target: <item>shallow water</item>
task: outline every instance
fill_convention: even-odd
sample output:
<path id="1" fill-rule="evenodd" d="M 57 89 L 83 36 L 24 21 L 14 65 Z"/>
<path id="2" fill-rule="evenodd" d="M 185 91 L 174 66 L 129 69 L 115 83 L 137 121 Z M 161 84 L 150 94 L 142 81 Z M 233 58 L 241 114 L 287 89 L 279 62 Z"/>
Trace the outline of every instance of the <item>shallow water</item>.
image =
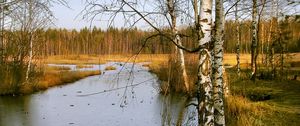
<path id="1" fill-rule="evenodd" d="M 104 74 L 90 77 L 80 80 L 74 83 L 49 89 L 45 91 L 26 96 L 10 97 L 0 97 L 0 126 L 64 126 L 68 125 L 81 126 L 135 126 L 147 126 L 174 125 L 178 124 L 193 125 L 194 121 L 190 121 L 191 117 L 195 119 L 195 113 L 186 112 L 185 103 L 186 99 L 184 97 L 176 96 L 161 96 L 156 89 L 158 82 L 156 77 L 140 64 L 134 64 L 114 63 L 112 62 L 104 65 L 93 65 L 93 68 L 86 68 L 89 70 L 94 70 L 99 69 L 104 71 L 105 66 L 110 65 L 117 67 L 117 70 L 109 71 L 105 71 Z M 76 70 L 76 66 L 72 66 L 71 70 Z M 181 112 L 185 113 L 182 116 Z"/>

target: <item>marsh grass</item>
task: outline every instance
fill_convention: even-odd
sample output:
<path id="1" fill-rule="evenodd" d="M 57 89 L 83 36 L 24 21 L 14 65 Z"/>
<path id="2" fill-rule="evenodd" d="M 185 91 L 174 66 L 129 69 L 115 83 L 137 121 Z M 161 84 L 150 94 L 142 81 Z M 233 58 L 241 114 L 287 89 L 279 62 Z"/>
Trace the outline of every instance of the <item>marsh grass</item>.
<path id="1" fill-rule="evenodd" d="M 91 65 L 78 64 L 77 66 L 76 64 L 76 69 L 89 68 L 93 68 L 93 66 Z"/>
<path id="2" fill-rule="evenodd" d="M 169 56 L 166 54 L 140 54 L 136 56 L 128 54 L 123 54 L 125 55 L 64 55 L 48 56 L 48 57 L 44 59 L 46 64 L 89 64 L 105 64 L 105 63 L 114 61 L 115 62 L 136 62 L 134 63 L 143 62 L 154 62 L 152 61 L 158 62 L 166 60 L 166 58 Z"/>
<path id="3" fill-rule="evenodd" d="M 249 79 L 251 71 L 246 68 L 250 68 L 248 61 L 244 60 L 242 67 L 243 68 L 240 77 L 237 76 L 235 67 L 226 70 L 228 78 L 228 85 L 230 90 L 230 94 L 225 99 L 225 109 L 226 121 L 227 125 L 234 126 L 274 126 L 291 125 L 291 126 L 300 124 L 300 82 L 296 80 L 283 80 L 279 79 L 271 80 L 258 79 L 255 83 Z M 149 65 L 150 72 L 156 74 L 160 81 L 159 91 L 164 94 L 165 92 L 168 93 L 171 91 L 168 83 L 169 73 L 168 75 L 169 65 L 168 60 L 158 62 L 154 62 Z M 186 61 L 187 72 L 191 83 L 193 87 L 196 81 L 197 69 L 197 56 L 193 55 L 188 55 L 185 57 Z M 235 65 L 235 56 L 225 56 L 225 63 L 231 65 Z M 294 71 L 287 73 L 292 75 L 297 74 L 299 75 L 299 71 Z M 195 95 L 195 87 L 193 91 Z M 247 59 L 249 57 L 243 58 L 243 59 Z M 231 57 L 233 59 L 227 59 Z M 233 60 L 231 61 L 226 61 L 227 60 Z"/>
<path id="4" fill-rule="evenodd" d="M 227 71 L 230 77 L 230 88 L 231 94 L 226 99 L 226 106 L 227 124 L 237 126 L 241 125 L 250 126 L 256 125 L 269 126 L 273 125 L 277 126 L 288 125 L 296 125 L 300 123 L 300 86 L 300 82 L 296 80 L 279 80 L 281 79 L 269 80 L 259 79 L 254 82 L 249 79 L 248 70 L 242 70 L 242 74 L 240 78 L 236 76 L 235 69 L 228 69 Z"/>
<path id="5" fill-rule="evenodd" d="M 34 80 L 30 80 L 27 82 L 22 83 L 18 85 L 14 85 L 14 83 L 9 83 L 9 81 L 13 80 L 17 80 L 14 78 L 10 78 L 14 76 L 5 76 L 5 81 L 1 81 L 5 83 L 0 84 L 0 95 L 16 95 L 29 94 L 37 91 L 49 89 L 47 88 L 51 87 L 61 85 L 74 82 L 86 77 L 101 74 L 100 70 L 96 71 L 67 71 L 71 69 L 68 67 L 60 67 L 46 66 L 43 70 L 43 71 L 32 73 L 34 74 L 30 76 L 35 76 Z M 10 72 L 12 71 L 7 71 Z M 5 73 L 8 74 L 10 73 Z"/>
<path id="6" fill-rule="evenodd" d="M 116 67 L 112 66 L 107 66 L 106 68 L 105 66 L 105 71 L 116 70 Z"/>
<path id="7" fill-rule="evenodd" d="M 71 68 L 66 66 L 46 66 L 45 69 L 45 71 L 66 71 L 71 70 Z"/>
<path id="8" fill-rule="evenodd" d="M 47 72 L 42 76 L 40 76 L 39 81 L 38 83 L 34 85 L 35 90 L 44 90 L 50 87 L 57 86 L 57 85 L 61 85 L 74 82 L 86 77 L 96 75 L 98 75 L 102 73 L 99 71 L 57 71 L 55 72 Z"/>
<path id="9" fill-rule="evenodd" d="M 175 58 L 177 57 L 174 55 L 169 55 L 169 56 L 166 61 L 161 60 L 160 62 L 157 61 L 153 63 L 148 65 L 149 69 L 150 67 L 150 72 L 156 74 L 161 82 L 160 88 L 158 88 L 158 91 L 162 94 L 167 94 L 171 92 L 182 93 L 186 93 L 186 90 L 184 84 L 184 80 L 182 74 L 182 70 L 181 70 L 179 62 L 176 62 Z M 192 92 L 193 88 L 192 82 L 189 81 L 189 86 L 191 90 L 190 92 Z M 190 79 L 194 77 L 190 76 L 192 74 L 188 71 L 187 73 L 188 75 Z"/>
<path id="10" fill-rule="evenodd" d="M 19 90 L 21 85 L 25 82 L 25 76 L 27 68 L 26 66 L 18 62 L 7 62 L 6 65 L 0 65 L 0 95 L 16 94 L 15 93 Z M 31 75 L 31 73 L 30 72 L 30 76 L 33 76 L 35 75 Z M 30 78 L 31 80 L 31 77 Z"/>
<path id="11" fill-rule="evenodd" d="M 20 90 L 20 93 L 23 94 L 29 94 L 36 91 L 45 90 L 51 87 L 55 86 L 62 85 L 74 82 L 86 77 L 96 75 L 98 75 L 102 73 L 99 71 L 53 71 L 47 72 L 46 70 L 46 72 L 38 77 L 38 82 L 31 84 L 27 84 L 22 86 Z"/>

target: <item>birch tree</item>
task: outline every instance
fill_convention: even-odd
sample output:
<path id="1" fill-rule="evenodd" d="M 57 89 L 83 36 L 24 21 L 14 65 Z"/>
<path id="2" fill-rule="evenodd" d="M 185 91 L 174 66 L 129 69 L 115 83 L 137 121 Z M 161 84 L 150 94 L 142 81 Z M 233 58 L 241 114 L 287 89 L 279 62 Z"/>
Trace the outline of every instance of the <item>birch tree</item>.
<path id="1" fill-rule="evenodd" d="M 271 67 L 271 74 L 272 78 L 275 78 L 276 73 L 275 60 L 275 42 L 272 40 L 276 39 L 277 35 L 277 30 L 278 20 L 277 16 L 278 18 L 278 0 L 274 0 L 273 2 L 272 0 L 272 11 L 271 22 L 271 26 L 270 30 L 271 34 L 269 36 L 268 40 L 268 50 L 270 59 L 269 59 Z M 270 42 L 272 43 L 270 47 Z M 270 50 L 269 48 L 270 48 L 271 48 Z"/>
<path id="2" fill-rule="evenodd" d="M 223 0 L 215 0 L 215 9 L 216 7 L 215 14 L 215 31 L 216 31 L 214 39 L 214 50 L 213 48 L 214 54 L 214 61 L 213 80 L 214 89 L 213 87 L 214 99 L 214 114 L 215 124 L 219 126 L 220 125 L 225 125 L 224 100 L 224 93 L 223 88 L 224 90 L 223 79 L 223 53 L 224 33 L 224 21 L 223 4 Z"/>
<path id="3" fill-rule="evenodd" d="M 213 89 L 213 87 L 211 79 L 211 53 L 209 48 L 209 44 L 211 44 L 212 20 L 212 0 L 202 0 L 200 4 L 199 25 L 201 30 L 198 32 L 204 32 L 198 34 L 203 34 L 203 37 L 199 38 L 199 46 L 203 47 L 199 50 L 198 79 L 197 85 L 198 89 L 198 112 L 198 121 L 199 125 L 214 125 L 214 114 L 213 99 L 212 95 Z"/>
<path id="4" fill-rule="evenodd" d="M 17 8 L 14 13 L 13 18 L 21 25 L 17 25 L 13 27 L 16 29 L 20 29 L 21 35 L 18 35 L 19 39 L 23 41 L 24 41 L 26 50 L 27 52 L 21 52 L 25 54 L 24 56 L 27 56 L 27 69 L 25 75 L 25 81 L 28 82 L 28 81 L 32 66 L 32 61 L 34 57 L 34 51 L 33 51 L 35 46 L 38 47 L 35 43 L 38 35 L 37 32 L 38 29 L 41 29 L 48 26 L 52 19 L 53 18 L 52 13 L 49 9 L 50 4 L 48 0 L 43 1 L 37 0 L 30 0 L 26 1 L 20 1 L 19 6 L 22 8 Z"/>
<path id="5" fill-rule="evenodd" d="M 178 30 L 176 26 L 177 24 L 177 19 L 175 7 L 176 7 L 175 2 L 179 2 L 176 0 L 167 0 L 167 4 L 169 15 L 170 15 L 172 24 L 171 28 L 174 36 L 174 42 L 175 42 L 182 46 L 182 44 L 180 36 L 178 34 Z M 178 61 L 180 65 L 180 71 L 182 74 L 183 79 L 184 83 L 185 89 L 188 93 L 189 89 L 189 83 L 187 74 L 185 66 L 184 54 L 182 49 L 180 49 L 175 46 L 175 52 L 177 56 Z"/>
<path id="6" fill-rule="evenodd" d="M 236 36 L 237 42 L 236 47 L 236 51 L 237 67 L 237 73 L 240 78 L 240 71 L 241 73 L 240 64 L 240 49 L 241 37 L 240 24 L 238 14 L 238 4 L 240 0 L 238 0 L 236 1 L 235 10 L 235 16 L 236 32 Z"/>
<path id="7" fill-rule="evenodd" d="M 251 44 L 251 69 L 252 71 L 251 76 L 251 80 L 255 80 L 256 78 L 257 67 L 257 63 L 258 49 L 257 50 L 258 42 L 258 28 L 257 24 L 258 26 L 257 10 L 257 0 L 252 0 L 253 4 L 252 5 L 252 19 L 251 30 L 252 34 L 251 39 L 252 43 Z"/>

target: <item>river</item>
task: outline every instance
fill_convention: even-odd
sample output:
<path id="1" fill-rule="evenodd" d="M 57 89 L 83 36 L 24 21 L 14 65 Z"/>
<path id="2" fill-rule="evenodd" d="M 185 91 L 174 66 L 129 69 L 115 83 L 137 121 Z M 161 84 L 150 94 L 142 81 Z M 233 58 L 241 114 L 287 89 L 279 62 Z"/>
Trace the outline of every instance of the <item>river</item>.
<path id="1" fill-rule="evenodd" d="M 90 68 L 78 69 L 79 70 L 99 70 L 103 71 L 103 75 L 92 76 L 67 85 L 54 87 L 44 91 L 38 92 L 34 94 L 25 96 L 4 96 L 0 97 L 0 126 L 86 126 L 149 126 L 172 125 L 180 124 L 181 125 L 196 125 L 195 121 L 196 119 L 194 107 L 190 107 L 186 108 L 186 98 L 181 96 L 173 95 L 164 96 L 158 93 L 157 87 L 159 83 L 156 76 L 150 73 L 147 68 L 143 67 L 142 64 L 122 63 L 111 62 L 103 65 L 91 65 L 94 66 Z M 116 70 L 108 71 L 104 71 L 106 66 L 113 66 L 117 68 Z M 65 66 L 69 66 L 72 70 L 76 70 L 76 66 L 72 65 L 62 65 Z"/>

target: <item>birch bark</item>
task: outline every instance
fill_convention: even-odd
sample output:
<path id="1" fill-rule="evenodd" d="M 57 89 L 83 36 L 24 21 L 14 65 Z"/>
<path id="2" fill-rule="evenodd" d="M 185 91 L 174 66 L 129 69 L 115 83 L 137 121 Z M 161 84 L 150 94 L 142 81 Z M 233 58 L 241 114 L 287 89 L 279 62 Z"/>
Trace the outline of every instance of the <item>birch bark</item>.
<path id="1" fill-rule="evenodd" d="M 235 6 L 235 15 L 236 31 L 236 36 L 237 34 L 236 38 L 237 36 L 236 40 L 237 38 L 236 51 L 237 67 L 237 73 L 240 78 L 240 48 L 241 38 L 240 27 L 240 23 L 238 17 L 238 4 L 239 0 L 238 0 Z"/>
<path id="2" fill-rule="evenodd" d="M 223 0 L 215 0 L 216 9 L 215 13 L 215 28 L 216 34 L 215 32 L 214 51 L 214 64 L 213 77 L 213 82 L 214 106 L 214 115 L 215 125 L 220 126 L 225 126 L 224 104 L 224 95 L 223 86 L 224 88 L 223 81 L 223 53 L 224 33 L 224 21 L 223 4 Z"/>
<path id="3" fill-rule="evenodd" d="M 182 42 L 180 36 L 178 35 L 178 31 L 176 26 L 177 20 L 176 22 L 177 18 L 175 11 L 175 0 L 167 0 L 169 15 L 170 15 L 172 23 L 172 31 L 175 36 L 174 40 L 178 45 L 182 46 Z M 180 70 L 182 73 L 183 80 L 184 82 L 183 81 L 185 88 L 185 89 L 188 93 L 189 89 L 189 85 L 188 78 L 185 66 L 185 62 L 183 50 L 178 48 L 179 47 L 175 46 L 176 50 L 176 52 L 175 52 L 177 56 L 178 61 L 180 65 Z"/>
<path id="4" fill-rule="evenodd" d="M 258 36 L 257 32 L 258 28 L 257 23 L 258 23 L 257 19 L 258 21 L 257 14 L 257 0 L 251 0 L 253 1 L 252 12 L 252 23 L 251 30 L 252 34 L 251 39 L 252 39 L 251 52 L 251 69 L 252 71 L 251 76 L 251 80 L 254 80 L 254 82 L 256 78 L 257 64 L 257 56 L 258 50 L 257 52 L 258 40 Z"/>
<path id="5" fill-rule="evenodd" d="M 212 0 L 202 0 L 200 4 L 200 14 L 199 23 L 200 28 L 199 32 L 203 31 L 203 37 L 199 37 L 199 45 L 203 47 L 205 47 L 204 48 L 200 50 L 199 58 L 198 75 L 198 80 L 197 84 L 198 88 L 198 115 L 198 121 L 199 125 L 210 126 L 210 125 L 214 125 L 214 113 L 213 102 L 212 93 L 213 89 L 211 79 L 211 53 L 209 50 L 209 44 L 211 44 L 212 18 Z M 201 33 L 198 34 L 201 35 Z"/>
<path id="6" fill-rule="evenodd" d="M 26 74 L 26 78 L 25 76 L 26 83 L 28 80 L 30 71 L 32 62 L 33 54 L 33 32 L 34 32 L 32 28 L 33 22 L 32 24 L 33 20 L 32 18 L 33 14 L 32 16 L 33 11 L 33 7 L 32 3 L 33 4 L 32 0 L 30 0 L 29 3 L 29 21 L 28 19 L 29 33 L 30 31 L 29 36 L 30 37 L 29 40 L 30 44 L 29 51 L 29 58 Z"/>

